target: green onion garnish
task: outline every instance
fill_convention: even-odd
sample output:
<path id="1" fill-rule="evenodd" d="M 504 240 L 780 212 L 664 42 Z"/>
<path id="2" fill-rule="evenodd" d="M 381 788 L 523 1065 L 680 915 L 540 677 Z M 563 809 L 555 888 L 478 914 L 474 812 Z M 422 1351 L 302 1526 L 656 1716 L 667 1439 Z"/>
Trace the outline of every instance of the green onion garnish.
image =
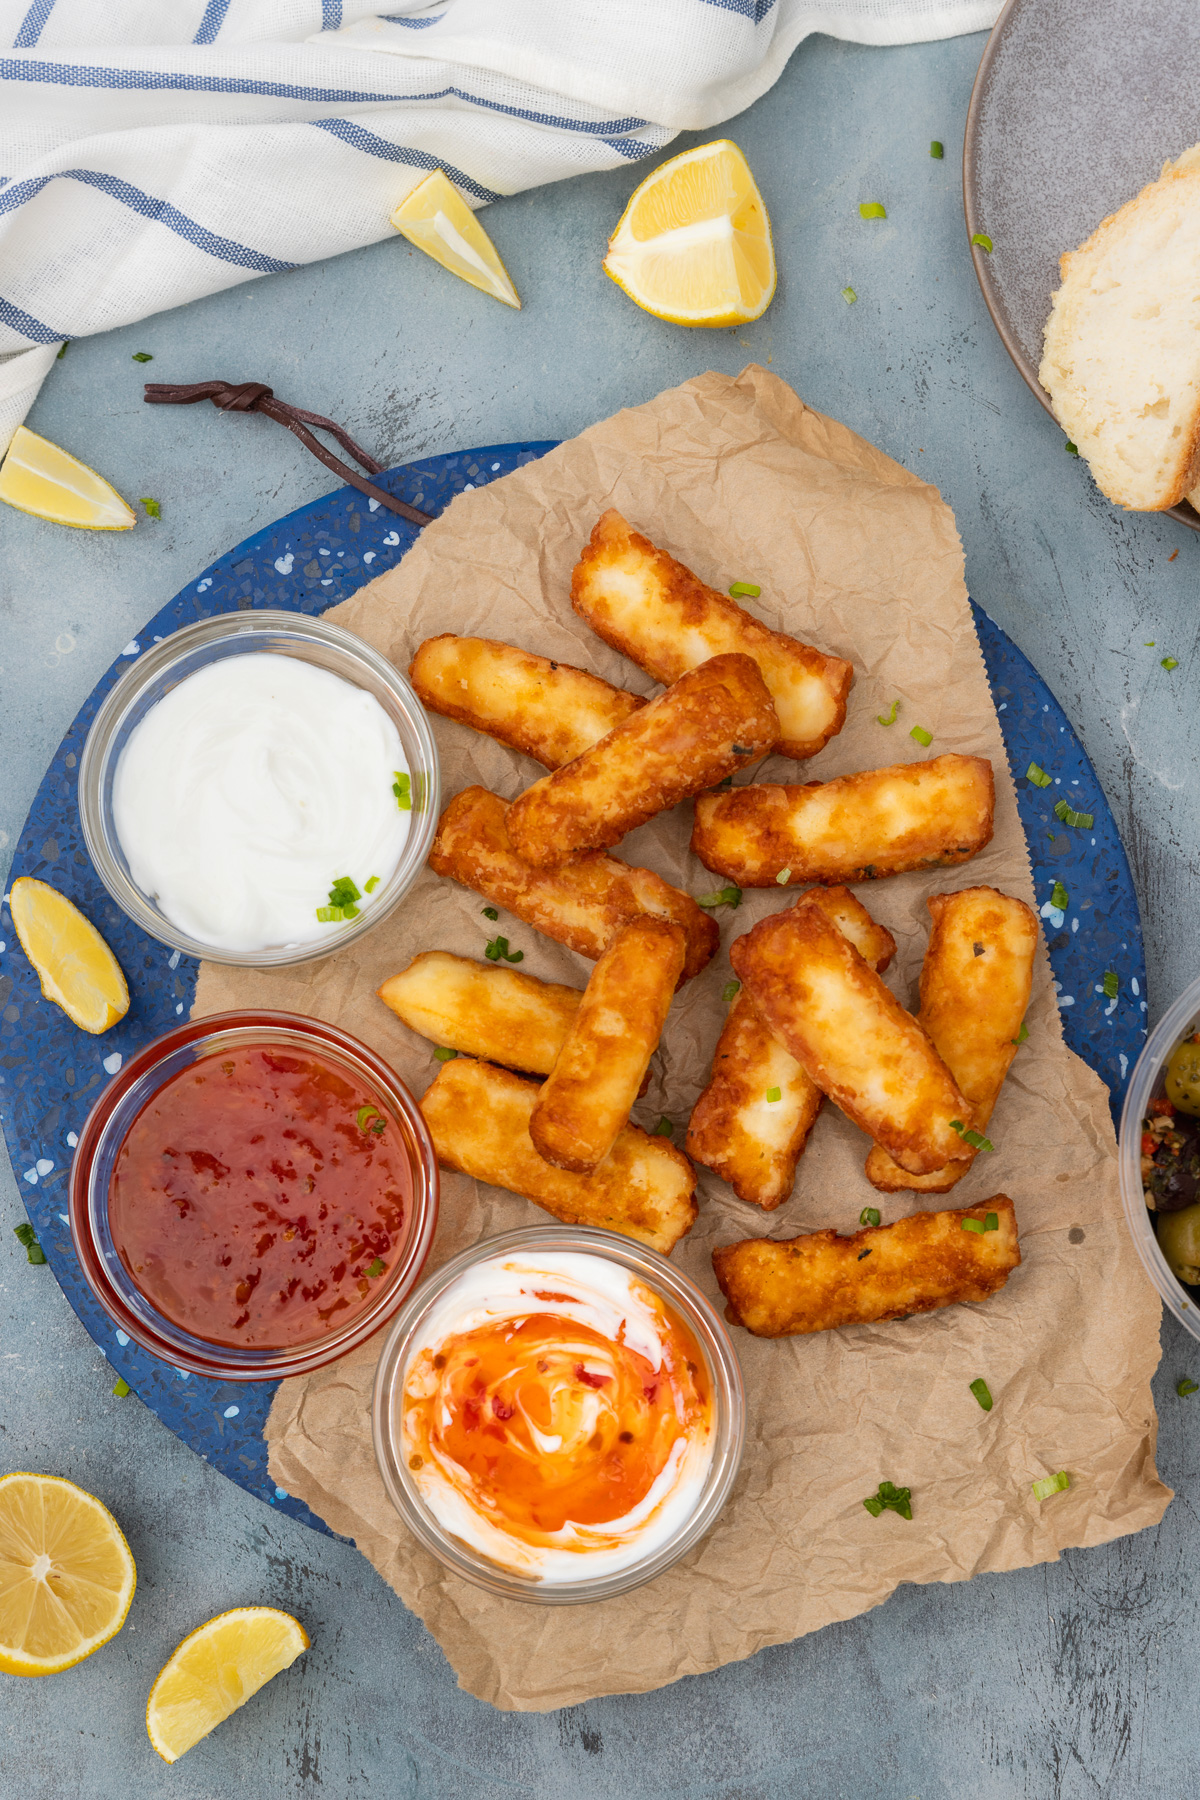
<path id="1" fill-rule="evenodd" d="M 993 1152 L 995 1147 L 989 1140 L 977 1131 L 966 1127 L 962 1120 L 950 1120 L 950 1128 L 956 1131 L 966 1143 L 975 1149 L 989 1152 Z"/>
<path id="2" fill-rule="evenodd" d="M 128 1396 L 132 1390 L 124 1379 L 119 1376 L 111 1391 L 114 1396 L 120 1398 Z"/>
<path id="3" fill-rule="evenodd" d="M 673 1134 L 673 1126 L 668 1116 L 662 1115 L 650 1135 L 672 1138 Z"/>
<path id="4" fill-rule="evenodd" d="M 55 360 L 62 360 L 66 353 L 70 339 L 62 344 L 58 352 Z"/>
<path id="5" fill-rule="evenodd" d="M 384 1273 L 385 1267 L 384 1261 L 381 1257 L 377 1256 L 367 1268 L 364 1272 L 367 1278 L 375 1278 Z"/>
<path id="6" fill-rule="evenodd" d="M 1050 785 L 1052 779 L 1036 762 L 1031 762 L 1026 773 L 1027 779 L 1040 788 L 1044 788 Z"/>
<path id="7" fill-rule="evenodd" d="M 881 1213 L 877 1208 L 865 1207 L 860 1214 L 859 1225 L 877 1227 L 881 1225 Z"/>
<path id="8" fill-rule="evenodd" d="M 316 916 L 319 922 L 331 922 L 340 921 L 343 917 L 343 912 L 341 908 L 336 906 L 324 906 L 316 908 Z"/>
<path id="9" fill-rule="evenodd" d="M 457 1050 L 449 1047 L 440 1046 L 435 1048 L 433 1053 L 436 1059 L 440 1062 L 445 1062 L 455 1059 L 459 1054 Z"/>
<path id="10" fill-rule="evenodd" d="M 742 897 L 742 890 L 737 885 L 729 885 L 722 889 L 701 897 L 697 897 L 697 904 L 705 908 L 716 908 L 722 906 L 728 906 L 735 909 L 740 905 Z"/>
<path id="11" fill-rule="evenodd" d="M 1070 903 L 1068 891 L 1060 880 L 1056 880 L 1052 892 L 1051 903 L 1054 908 L 1065 911 Z"/>
<path id="12" fill-rule="evenodd" d="M 1028 1028 L 1026 1023 L 1023 1019 L 1017 1036 L 1013 1039 L 1009 1041 L 1018 1046 L 1026 1041 L 1029 1036 Z"/>
<path id="13" fill-rule="evenodd" d="M 1064 799 L 1059 799 L 1053 809 L 1055 816 L 1070 827 L 1074 828 L 1091 829 L 1094 824 L 1094 814 L 1073 810 Z"/>
<path id="14" fill-rule="evenodd" d="M 485 955 L 490 961 L 497 962 L 502 959 L 510 963 L 516 963 L 524 959 L 524 951 L 510 952 L 508 938 L 499 936 L 487 944 L 485 948 Z"/>
<path id="15" fill-rule="evenodd" d="M 358 1110 L 356 1117 L 356 1123 L 359 1130 L 365 1130 L 369 1120 L 374 1117 L 378 1117 L 378 1110 L 370 1105 L 365 1105 Z"/>
<path id="16" fill-rule="evenodd" d="M 28 1264 L 43 1265 L 47 1260 L 32 1225 L 26 1221 L 14 1227 L 14 1233 L 26 1250 Z"/>
<path id="17" fill-rule="evenodd" d="M 999 1226 L 998 1215 L 990 1211 L 982 1222 L 973 1217 L 964 1217 L 961 1222 L 962 1229 L 981 1235 L 987 1232 L 998 1230 Z"/>
<path id="18" fill-rule="evenodd" d="M 725 1003 L 729 1003 L 736 997 L 740 990 L 741 986 L 740 981 L 735 980 L 726 984 L 722 991 L 722 999 Z"/>
<path id="19" fill-rule="evenodd" d="M 895 723 L 898 715 L 898 709 L 899 703 L 898 698 L 893 700 L 889 716 L 876 715 L 876 721 L 882 726 L 888 727 Z"/>
<path id="20" fill-rule="evenodd" d="M 406 811 L 412 810 L 411 777 L 406 773 L 394 770 L 395 780 L 391 789 L 396 797 L 399 810 Z"/>
<path id="21" fill-rule="evenodd" d="M 1169 672 L 1179 666 L 1178 660 L 1169 656 L 1161 659 L 1161 666 Z"/>
<path id="22" fill-rule="evenodd" d="M 941 160 L 944 158 L 944 146 L 942 142 L 938 140 L 932 140 L 930 144 L 930 155 L 932 159 Z"/>
<path id="23" fill-rule="evenodd" d="M 908 1487 L 898 1488 L 890 1481 L 881 1481 L 876 1495 L 867 1498 L 863 1501 L 863 1505 L 873 1517 L 879 1517 L 885 1509 L 894 1511 L 907 1520 L 912 1520 L 911 1499 L 911 1491 Z"/>
<path id="24" fill-rule="evenodd" d="M 887 215 L 885 207 L 880 202 L 862 202 L 859 207 L 860 217 L 864 219 L 886 219 Z"/>
<path id="25" fill-rule="evenodd" d="M 1032 1482 L 1032 1490 L 1036 1500 L 1043 1501 L 1055 1493 L 1069 1488 L 1070 1484 L 1069 1477 L 1065 1471 L 1059 1471 L 1055 1476 Z"/>
<path id="26" fill-rule="evenodd" d="M 989 234 L 978 232 L 973 234 L 970 241 L 973 246 L 978 246 L 987 253 L 992 253 L 994 246 Z"/>
<path id="27" fill-rule="evenodd" d="M 856 292 L 852 287 L 848 286 L 841 290 L 842 296 L 848 305 L 856 304 L 857 298 Z"/>
<path id="28" fill-rule="evenodd" d="M 912 739 L 924 747 L 928 747 L 932 742 L 932 734 L 920 726 L 914 726 L 909 734 Z"/>
<path id="29" fill-rule="evenodd" d="M 329 893 L 329 904 L 344 910 L 362 898 L 361 892 L 350 877 L 340 877 L 335 879 Z"/>
<path id="30" fill-rule="evenodd" d="M 976 1399 L 980 1406 L 985 1412 L 993 1409 L 993 1400 L 986 1383 L 982 1378 L 978 1378 L 969 1384 L 969 1390 Z"/>
<path id="31" fill-rule="evenodd" d="M 792 872 L 790 866 L 780 871 L 775 878 L 777 883 L 781 885 L 785 884 L 790 880 Z"/>
<path id="32" fill-rule="evenodd" d="M 1144 647 L 1156 647 L 1156 640 L 1149 640 L 1144 642 Z"/>
<path id="33" fill-rule="evenodd" d="M 1183 1377 L 1176 1383 L 1176 1392 L 1179 1397 L 1187 1397 L 1200 1390 L 1200 1385 L 1187 1377 Z"/>
<path id="34" fill-rule="evenodd" d="M 365 883 L 364 892 L 367 894 L 371 894 L 379 884 L 380 880 L 379 876 L 373 876 Z"/>
<path id="35" fill-rule="evenodd" d="M 140 363 L 145 363 L 153 360 L 152 354 L 144 352 L 137 352 L 132 354 L 131 360 Z"/>
<path id="36" fill-rule="evenodd" d="M 781 1088 L 777 1086 L 773 1086 L 766 1090 L 766 1099 L 768 1103 L 778 1103 L 781 1099 Z"/>
<path id="37" fill-rule="evenodd" d="M 1115 971 L 1109 970 L 1104 973 L 1102 985 L 1102 989 L 1106 998 L 1113 999 L 1117 997 L 1119 990 L 1119 977 Z"/>
<path id="38" fill-rule="evenodd" d="M 1063 447 L 1067 453 L 1078 457 L 1080 453 L 1076 444 L 1068 439 Z"/>
<path id="39" fill-rule="evenodd" d="M 482 915 L 490 920 L 494 921 L 498 920 L 499 914 L 497 908 L 486 906 L 481 909 Z"/>
<path id="40" fill-rule="evenodd" d="M 743 597 L 758 598 L 762 592 L 759 584 L 739 581 L 732 584 L 729 590 L 730 597 L 738 598 Z"/>
<path id="41" fill-rule="evenodd" d="M 159 501 L 150 497 L 142 497 L 140 501 L 149 517 L 156 519 L 161 519 L 161 506 Z"/>

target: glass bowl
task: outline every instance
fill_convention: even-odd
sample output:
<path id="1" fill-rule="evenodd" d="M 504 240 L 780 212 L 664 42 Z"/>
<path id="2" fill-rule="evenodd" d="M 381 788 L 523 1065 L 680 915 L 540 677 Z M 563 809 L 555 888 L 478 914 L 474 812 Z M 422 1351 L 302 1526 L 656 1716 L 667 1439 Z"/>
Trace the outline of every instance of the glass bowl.
<path id="1" fill-rule="evenodd" d="M 377 1462 L 390 1499 L 420 1544 L 452 1572 L 500 1597 L 544 1604 L 575 1604 L 612 1598 L 649 1582 L 678 1561 L 711 1529 L 728 1498 L 742 1456 L 745 1427 L 744 1393 L 739 1363 L 726 1326 L 697 1286 L 654 1250 L 605 1230 L 548 1226 L 517 1231 L 481 1241 L 445 1264 L 411 1296 L 387 1337 L 377 1369 L 373 1402 L 373 1433 Z M 451 1534 L 438 1521 L 419 1494 L 403 1455 L 400 1407 L 408 1367 L 429 1317 L 455 1281 L 478 1264 L 501 1255 L 571 1252 L 601 1258 L 628 1271 L 664 1301 L 689 1328 L 704 1357 L 713 1397 L 713 1454 L 695 1506 L 671 1537 L 640 1559 L 618 1570 L 573 1580 L 538 1579 L 502 1567 Z"/>
<path id="2" fill-rule="evenodd" d="M 1122 1202 L 1131 1235 L 1146 1272 L 1171 1313 L 1192 1336 L 1200 1340 L 1200 1297 L 1182 1284 L 1172 1272 L 1159 1245 L 1150 1210 L 1146 1207 L 1141 1171 L 1142 1122 L 1152 1098 L 1163 1092 L 1165 1069 L 1173 1051 L 1182 1040 L 1200 1028 L 1200 979 L 1184 990 L 1151 1032 L 1131 1076 L 1122 1112 L 1119 1131 L 1119 1167 Z"/>
<path id="3" fill-rule="evenodd" d="M 358 1346 L 392 1318 L 419 1279 L 431 1244 L 438 1214 L 439 1174 L 432 1140 L 415 1100 L 391 1069 L 367 1047 L 340 1030 L 318 1020 L 282 1012 L 255 1010 L 226 1013 L 184 1023 L 150 1044 L 128 1062 L 99 1097 L 82 1130 L 71 1169 L 69 1212 L 73 1244 L 89 1288 L 117 1327 L 146 1350 L 180 1369 L 226 1381 L 276 1380 L 321 1367 Z M 137 1116 L 166 1083 L 191 1064 L 216 1054 L 259 1046 L 300 1049 L 343 1071 L 384 1117 L 398 1124 L 410 1171 L 413 1199 L 398 1260 L 343 1326 L 300 1344 L 277 1349 L 232 1346 L 201 1339 L 165 1316 L 135 1284 L 114 1243 L 108 1216 L 109 1184 L 118 1153 Z"/>
<path id="4" fill-rule="evenodd" d="M 393 911 L 423 867 L 435 833 L 439 810 L 440 780 L 436 748 L 427 716 L 405 676 L 358 636 L 324 620 L 280 609 L 220 614 L 186 626 L 140 654 L 104 700 L 88 733 L 80 762 L 78 792 L 81 823 L 89 855 L 100 879 L 123 911 L 151 936 L 190 956 L 227 965 L 272 968 L 323 958 L 364 935 Z M 397 868 L 356 919 L 315 940 L 252 950 L 236 950 L 209 945 L 175 926 L 133 879 L 113 821 L 113 783 L 119 757 L 132 731 L 165 694 L 194 673 L 228 657 L 266 652 L 299 658 L 367 691 L 380 703 L 398 732 L 412 778 L 412 816 Z"/>

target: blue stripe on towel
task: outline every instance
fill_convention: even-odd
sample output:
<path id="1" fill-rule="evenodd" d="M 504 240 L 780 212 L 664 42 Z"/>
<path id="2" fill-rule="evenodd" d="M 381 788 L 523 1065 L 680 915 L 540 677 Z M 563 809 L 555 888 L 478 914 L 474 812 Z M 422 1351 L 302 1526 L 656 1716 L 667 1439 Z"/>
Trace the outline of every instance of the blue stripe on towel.
<path id="1" fill-rule="evenodd" d="M 391 15 L 378 15 L 381 21 L 396 24 L 411 29 L 423 29 L 438 23 L 443 15 L 436 18 L 414 18 Z"/>
<path id="2" fill-rule="evenodd" d="M 12 48 L 31 48 L 37 45 L 40 35 L 54 7 L 55 0 L 33 0 L 14 39 Z"/>
<path id="3" fill-rule="evenodd" d="M 321 32 L 339 30 L 342 25 L 342 0 L 321 0 L 322 18 Z"/>
<path id="4" fill-rule="evenodd" d="M 192 41 L 197 45 L 207 45 L 214 42 L 226 17 L 231 0 L 207 0 L 206 8 L 199 27 Z"/>
<path id="5" fill-rule="evenodd" d="M 428 153 L 408 146 L 396 145 L 344 118 L 312 121 L 314 127 L 326 131 L 348 145 L 364 153 L 429 171 L 441 168 L 454 183 L 482 202 L 495 202 L 502 196 L 483 186 L 451 164 Z"/>
<path id="6" fill-rule="evenodd" d="M 35 343 L 54 343 L 68 337 L 69 333 L 49 328 L 0 295 L 0 323 L 8 326 Z"/>
<path id="7" fill-rule="evenodd" d="M 774 7 L 776 0 L 703 0 L 703 3 L 725 10 L 737 13 L 751 20 L 755 25 L 760 24 Z"/>

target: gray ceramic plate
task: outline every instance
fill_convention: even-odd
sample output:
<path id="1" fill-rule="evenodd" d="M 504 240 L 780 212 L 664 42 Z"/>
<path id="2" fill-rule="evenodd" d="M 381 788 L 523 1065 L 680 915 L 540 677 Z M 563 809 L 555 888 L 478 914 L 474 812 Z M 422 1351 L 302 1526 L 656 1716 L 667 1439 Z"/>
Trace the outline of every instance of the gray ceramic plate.
<path id="1" fill-rule="evenodd" d="M 1008 0 L 986 46 L 972 94 L 964 146 L 964 200 L 968 233 L 984 232 L 993 240 L 993 253 L 972 250 L 983 296 L 1003 342 L 1033 392 L 1049 411 L 1049 400 L 1038 380 L 1043 328 L 1058 281 L 1058 255 L 1079 245 L 1103 219 L 1160 174 L 1161 164 L 1200 140 L 1200 5 L 1197 0 Z M 1200 531 L 1200 517 L 1186 503 L 1172 510 L 1172 516 Z"/>

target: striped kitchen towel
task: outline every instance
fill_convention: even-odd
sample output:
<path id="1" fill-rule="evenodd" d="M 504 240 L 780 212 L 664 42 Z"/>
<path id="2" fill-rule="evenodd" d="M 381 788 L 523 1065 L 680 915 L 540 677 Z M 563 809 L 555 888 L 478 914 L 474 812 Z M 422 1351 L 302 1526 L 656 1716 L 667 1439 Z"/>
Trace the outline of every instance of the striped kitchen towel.
<path id="1" fill-rule="evenodd" d="M 437 0 L 433 5 L 392 0 L 386 11 L 358 0 L 0 0 L 0 280 L 0 453 L 22 420 L 63 340 L 116 327 L 232 285 L 389 237 L 389 214 L 425 173 L 442 166 L 474 208 L 529 187 L 655 155 L 682 129 L 707 129 L 743 110 L 775 82 L 793 48 L 814 30 L 877 45 L 926 40 L 989 27 L 1000 0 Z"/>

